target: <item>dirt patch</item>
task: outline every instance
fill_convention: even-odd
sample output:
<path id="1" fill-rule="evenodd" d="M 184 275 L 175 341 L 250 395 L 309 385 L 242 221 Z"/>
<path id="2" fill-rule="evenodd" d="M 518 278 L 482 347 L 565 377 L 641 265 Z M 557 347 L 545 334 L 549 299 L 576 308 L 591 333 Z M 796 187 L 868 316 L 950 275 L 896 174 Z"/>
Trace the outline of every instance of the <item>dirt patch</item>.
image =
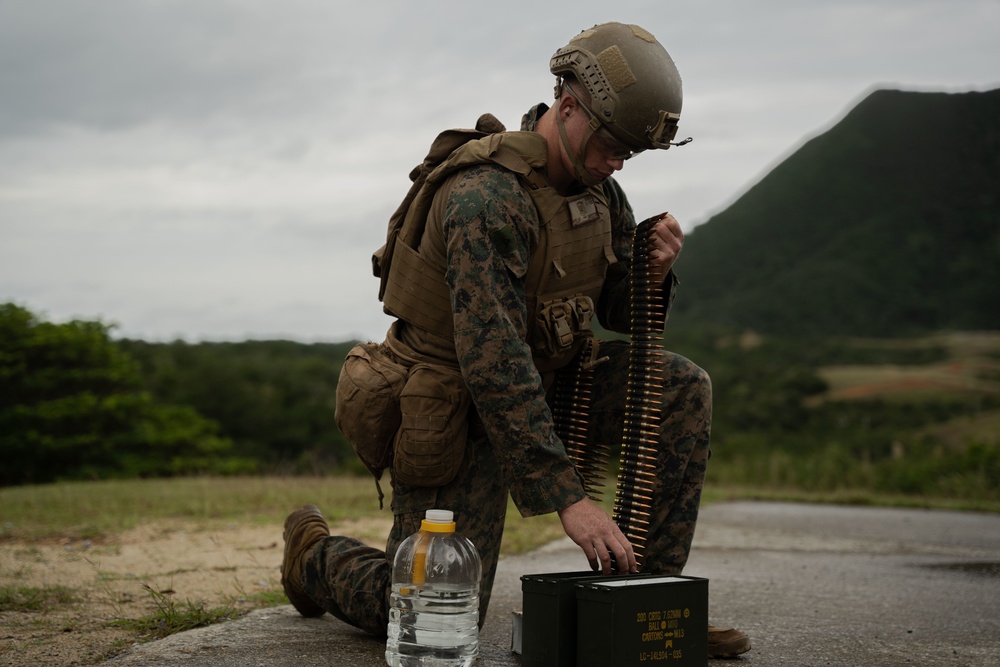
<path id="1" fill-rule="evenodd" d="M 985 363 L 975 363 L 958 361 L 942 364 L 910 367 L 894 366 L 843 366 L 823 368 L 821 374 L 831 387 L 829 394 L 822 400 L 846 400 L 864 398 L 902 396 L 960 392 L 994 394 L 1000 393 L 1000 383 L 981 378 L 991 366 Z"/>
<path id="2" fill-rule="evenodd" d="M 234 525 L 207 526 L 163 521 L 97 541 L 0 541 L 0 586 L 6 593 L 6 607 L 20 607 L 0 612 L 0 666 L 58 667 L 96 664 L 145 639 L 140 633 L 115 624 L 123 619 L 141 619 L 161 616 L 151 589 L 184 610 L 189 604 L 207 609 L 230 608 L 239 613 L 261 606 L 280 595 L 281 525 L 255 526 Z M 357 524 L 345 523 L 332 527 L 334 532 L 350 534 L 372 544 L 382 546 L 391 521 L 381 520 Z"/>

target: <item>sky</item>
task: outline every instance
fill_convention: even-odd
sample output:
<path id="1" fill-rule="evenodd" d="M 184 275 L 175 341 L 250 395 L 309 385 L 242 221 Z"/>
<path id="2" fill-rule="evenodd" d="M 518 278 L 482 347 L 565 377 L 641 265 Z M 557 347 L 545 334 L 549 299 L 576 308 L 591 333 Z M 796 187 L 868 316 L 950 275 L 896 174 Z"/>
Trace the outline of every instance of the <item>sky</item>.
<path id="1" fill-rule="evenodd" d="M 1000 88 L 1000 0 L 618 0 L 483 3 L 455 0 L 341 2 L 333 0 L 0 0 L 0 303 L 13 302 L 50 321 L 98 320 L 110 325 L 114 336 L 157 341 L 284 339 L 320 343 L 382 338 L 391 320 L 381 312 L 370 254 L 384 242 L 387 220 L 407 190 L 409 169 L 421 161 L 437 132 L 471 125 L 487 110 L 515 130 L 528 107 L 552 98 L 551 54 L 584 28 L 606 21 L 637 23 L 653 33 L 673 57 L 683 78 L 684 104 L 678 137 L 694 137 L 686 147 L 646 153 L 628 162 L 619 176 L 639 219 L 669 210 L 689 232 L 726 207 L 804 142 L 829 128 L 876 88 L 960 92 Z"/>

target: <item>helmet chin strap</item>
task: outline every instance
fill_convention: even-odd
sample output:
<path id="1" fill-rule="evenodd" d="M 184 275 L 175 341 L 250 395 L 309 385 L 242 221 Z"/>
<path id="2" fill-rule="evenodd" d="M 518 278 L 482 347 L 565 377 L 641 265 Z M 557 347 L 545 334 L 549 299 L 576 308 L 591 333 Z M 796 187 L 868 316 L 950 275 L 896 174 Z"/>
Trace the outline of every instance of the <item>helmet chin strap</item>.
<path id="1" fill-rule="evenodd" d="M 596 179 L 587 171 L 584 163 L 585 151 L 587 144 L 597 129 L 596 119 L 591 119 L 581 141 L 579 149 L 574 151 L 570 144 L 564 122 L 561 114 L 557 113 L 556 120 L 562 144 L 565 150 L 572 160 L 575 178 L 588 187 L 598 185 L 604 179 Z"/>

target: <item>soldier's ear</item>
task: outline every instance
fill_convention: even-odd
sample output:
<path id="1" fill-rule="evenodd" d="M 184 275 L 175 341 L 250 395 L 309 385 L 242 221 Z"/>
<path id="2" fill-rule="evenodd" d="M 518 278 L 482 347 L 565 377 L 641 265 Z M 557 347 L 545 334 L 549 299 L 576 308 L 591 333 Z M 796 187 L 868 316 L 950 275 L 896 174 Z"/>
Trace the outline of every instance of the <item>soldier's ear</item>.
<path id="1" fill-rule="evenodd" d="M 558 102 L 558 111 L 561 117 L 565 119 L 572 115 L 578 103 L 572 94 L 564 91 L 563 95 Z"/>

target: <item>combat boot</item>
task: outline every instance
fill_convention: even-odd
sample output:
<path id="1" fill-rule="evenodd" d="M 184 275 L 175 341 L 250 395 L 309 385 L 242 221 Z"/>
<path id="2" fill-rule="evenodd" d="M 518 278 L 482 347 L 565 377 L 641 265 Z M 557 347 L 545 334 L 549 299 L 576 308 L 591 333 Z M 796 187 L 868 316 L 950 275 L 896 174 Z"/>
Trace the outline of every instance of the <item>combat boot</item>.
<path id="1" fill-rule="evenodd" d="M 724 628 L 708 625 L 708 657 L 716 659 L 723 658 L 732 658 L 751 650 L 750 640 L 746 634 L 733 628 Z"/>
<path id="2" fill-rule="evenodd" d="M 315 617 L 323 615 L 326 611 L 310 599 L 303 590 L 302 583 L 306 562 L 313 547 L 321 540 L 330 535 L 328 525 L 315 505 L 307 505 L 288 516 L 285 521 L 283 535 L 284 543 L 284 554 L 281 569 L 281 582 L 286 595 L 297 611 L 304 617 Z"/>

